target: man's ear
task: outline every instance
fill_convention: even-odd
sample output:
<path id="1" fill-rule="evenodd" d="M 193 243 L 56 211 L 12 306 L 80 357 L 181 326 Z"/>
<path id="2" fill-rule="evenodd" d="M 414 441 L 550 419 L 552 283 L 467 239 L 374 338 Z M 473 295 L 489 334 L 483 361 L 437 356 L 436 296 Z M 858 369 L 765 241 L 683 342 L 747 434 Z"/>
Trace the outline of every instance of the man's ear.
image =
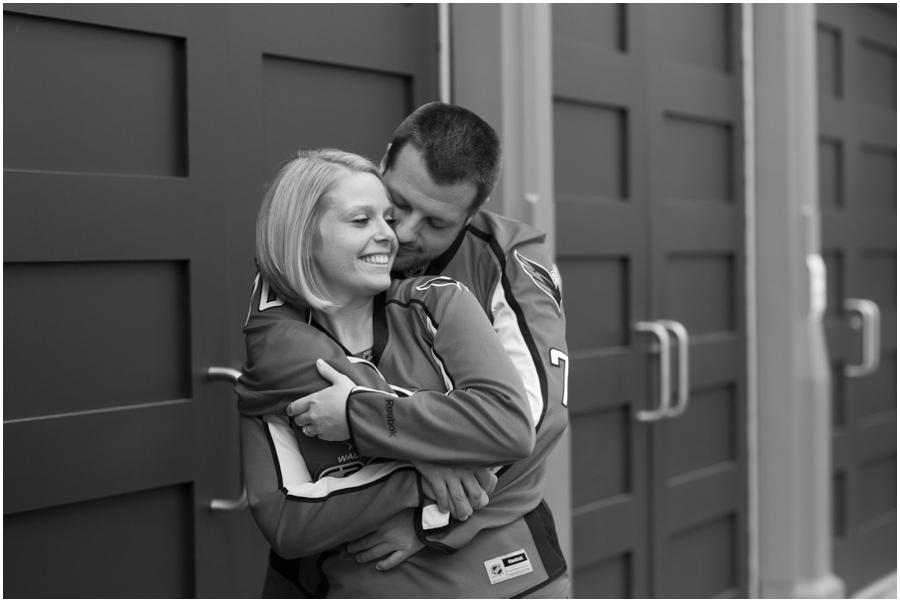
<path id="1" fill-rule="evenodd" d="M 386 150 L 384 156 L 383 156 L 379 165 L 379 170 L 382 175 L 384 174 L 388 155 L 392 145 L 391 143 L 387 143 Z"/>
<path id="2" fill-rule="evenodd" d="M 474 211 L 470 210 L 469 214 L 463 226 L 464 229 L 469 226 L 479 212 L 490 199 L 489 197 L 483 201 Z"/>

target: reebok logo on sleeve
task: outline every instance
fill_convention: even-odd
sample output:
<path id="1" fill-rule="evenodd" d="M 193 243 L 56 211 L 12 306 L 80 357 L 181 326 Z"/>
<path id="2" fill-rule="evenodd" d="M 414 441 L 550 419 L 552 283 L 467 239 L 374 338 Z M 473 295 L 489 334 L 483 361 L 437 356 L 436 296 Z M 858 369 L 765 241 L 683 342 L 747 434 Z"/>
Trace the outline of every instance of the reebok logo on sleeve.
<path id="1" fill-rule="evenodd" d="M 390 437 L 397 437 L 397 432 L 393 410 L 394 400 L 390 398 L 385 399 L 386 422 Z"/>

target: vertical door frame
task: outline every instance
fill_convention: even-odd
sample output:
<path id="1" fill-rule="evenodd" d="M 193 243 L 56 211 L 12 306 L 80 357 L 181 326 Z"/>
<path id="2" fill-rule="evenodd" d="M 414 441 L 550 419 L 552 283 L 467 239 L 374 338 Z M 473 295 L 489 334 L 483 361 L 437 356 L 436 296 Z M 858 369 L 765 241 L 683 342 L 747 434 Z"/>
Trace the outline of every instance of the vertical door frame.
<path id="1" fill-rule="evenodd" d="M 488 210 L 525 222 L 545 232 L 551 257 L 556 258 L 553 166 L 552 31 L 550 4 L 452 4 L 451 40 L 452 102 L 474 111 L 497 130 L 504 147 L 503 175 L 487 206 Z M 548 459 L 548 479 L 544 497 L 552 510 L 560 543 L 572 576 L 573 556 L 571 497 L 571 438 L 568 429 Z"/>
<path id="2" fill-rule="evenodd" d="M 451 67 L 452 61 L 451 38 L 451 28 L 450 3 L 438 3 L 438 64 L 439 98 L 441 102 L 448 103 L 452 102 L 452 74 Z"/>
<path id="3" fill-rule="evenodd" d="M 758 429 L 759 400 L 757 386 L 758 372 L 757 349 L 758 345 L 757 334 L 758 310 L 757 293 L 756 203 L 755 132 L 754 25 L 752 4 L 741 4 L 741 49 L 744 134 L 744 169 L 745 289 L 746 307 L 745 311 L 747 375 L 747 435 L 748 547 L 747 556 L 748 598 L 760 598 L 759 565 L 759 462 Z"/>
<path id="4" fill-rule="evenodd" d="M 831 569 L 831 464 L 830 375 L 824 335 L 825 273 L 821 253 L 817 174 L 817 128 L 815 22 L 815 6 L 810 4 L 753 6 L 755 193 L 757 344 L 756 353 L 758 408 L 759 593 L 762 597 L 842 598 L 844 585 Z"/>

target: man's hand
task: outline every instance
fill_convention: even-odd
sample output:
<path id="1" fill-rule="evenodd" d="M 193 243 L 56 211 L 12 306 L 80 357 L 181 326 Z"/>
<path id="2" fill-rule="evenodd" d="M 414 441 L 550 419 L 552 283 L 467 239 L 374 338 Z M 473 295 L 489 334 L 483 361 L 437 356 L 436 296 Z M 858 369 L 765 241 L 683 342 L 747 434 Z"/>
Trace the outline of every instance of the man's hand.
<path id="1" fill-rule="evenodd" d="M 486 468 L 455 467 L 432 464 L 427 462 L 413 461 L 412 463 L 423 477 L 423 488 L 426 495 L 437 502 L 439 509 L 444 512 L 450 512 L 453 517 L 465 521 L 474 511 L 487 505 L 489 498 L 497 483 L 497 476 Z"/>
<path id="2" fill-rule="evenodd" d="M 334 369 L 320 358 L 316 365 L 321 376 L 333 384 L 332 386 L 293 401 L 286 409 L 287 414 L 294 417 L 295 423 L 302 427 L 309 425 L 303 432 L 308 435 L 330 441 L 344 441 L 351 438 L 346 418 L 346 403 L 350 392 L 355 385 L 352 380 Z"/>
<path id="3" fill-rule="evenodd" d="M 347 547 L 348 552 L 356 555 L 357 562 L 366 563 L 387 556 L 375 565 L 376 570 L 383 571 L 392 569 L 423 548 L 424 544 L 419 541 L 415 533 L 414 516 L 414 509 L 406 509 L 383 522 L 376 531 L 349 543 Z"/>

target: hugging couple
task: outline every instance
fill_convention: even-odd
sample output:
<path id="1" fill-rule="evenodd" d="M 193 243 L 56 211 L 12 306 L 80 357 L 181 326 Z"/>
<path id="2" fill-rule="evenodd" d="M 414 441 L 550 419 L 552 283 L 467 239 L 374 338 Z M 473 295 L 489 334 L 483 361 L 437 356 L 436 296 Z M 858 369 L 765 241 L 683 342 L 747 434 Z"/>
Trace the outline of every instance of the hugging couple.
<path id="1" fill-rule="evenodd" d="M 364 157 L 333 149 L 302 150 L 282 167 L 265 193 L 256 224 L 257 275 L 245 329 L 247 357 L 238 386 L 244 478 L 254 518 L 272 547 L 263 597 L 402 598 L 568 598 L 569 578 L 551 514 L 543 498 L 547 458 L 566 428 L 568 362 L 561 292 L 541 231 L 482 209 L 500 176 L 502 155 L 498 134 L 472 111 L 436 101 L 421 107 L 399 124 L 379 167 Z"/>

